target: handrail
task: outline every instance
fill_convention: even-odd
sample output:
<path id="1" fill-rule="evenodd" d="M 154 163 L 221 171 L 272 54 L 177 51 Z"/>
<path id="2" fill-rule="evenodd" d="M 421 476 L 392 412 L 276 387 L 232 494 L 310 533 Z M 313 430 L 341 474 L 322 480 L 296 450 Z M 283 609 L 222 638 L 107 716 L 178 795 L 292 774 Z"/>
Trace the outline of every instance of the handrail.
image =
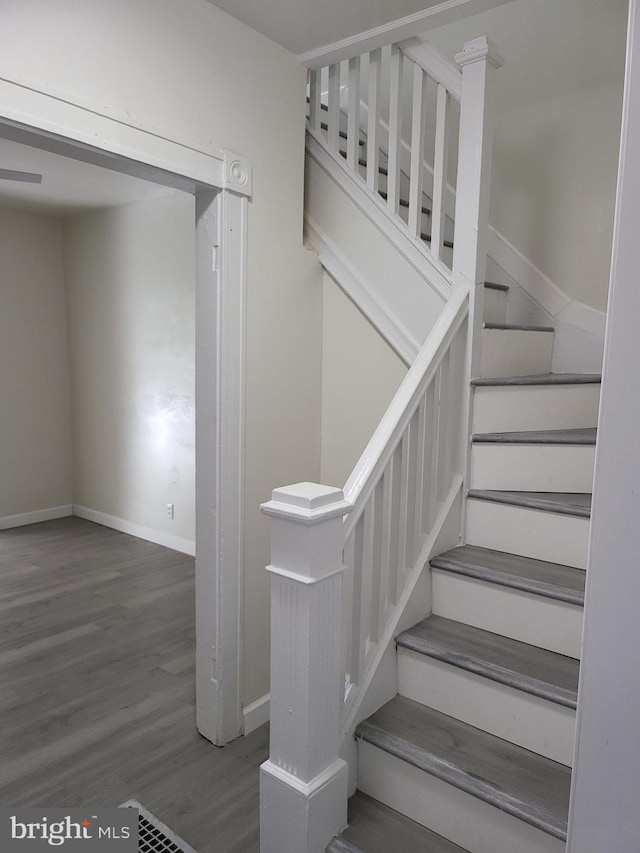
<path id="1" fill-rule="evenodd" d="M 462 292 L 452 297 L 434 325 L 425 343 L 421 349 L 355 466 L 343 489 L 346 500 L 354 506 L 345 527 L 345 540 L 351 532 L 381 472 L 388 461 L 408 421 L 415 410 L 420 395 L 433 376 L 441 357 L 468 312 L 468 293 Z"/>

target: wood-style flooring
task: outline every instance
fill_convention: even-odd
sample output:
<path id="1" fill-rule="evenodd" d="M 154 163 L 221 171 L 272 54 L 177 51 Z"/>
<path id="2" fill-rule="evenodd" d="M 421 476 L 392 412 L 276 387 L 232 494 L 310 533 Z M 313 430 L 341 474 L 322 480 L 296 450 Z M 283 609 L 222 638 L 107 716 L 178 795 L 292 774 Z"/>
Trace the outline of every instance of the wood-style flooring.
<path id="1" fill-rule="evenodd" d="M 136 798 L 201 853 L 257 853 L 258 849 L 258 768 L 269 752 L 266 726 L 220 750 L 198 735 L 195 724 L 194 560 L 185 555 L 77 518 L 67 518 L 0 532 L 0 806 L 113 806 Z"/>

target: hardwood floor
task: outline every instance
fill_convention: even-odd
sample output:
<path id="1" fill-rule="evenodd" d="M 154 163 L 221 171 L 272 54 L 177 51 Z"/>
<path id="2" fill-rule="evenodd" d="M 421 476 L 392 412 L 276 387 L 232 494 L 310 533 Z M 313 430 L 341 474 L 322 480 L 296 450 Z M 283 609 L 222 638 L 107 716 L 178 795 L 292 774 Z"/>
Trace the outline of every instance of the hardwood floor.
<path id="1" fill-rule="evenodd" d="M 269 755 L 266 726 L 220 750 L 198 735 L 195 724 L 194 560 L 188 556 L 77 518 L 67 518 L 0 532 L 0 804 L 18 806 L 111 806 L 136 798 L 201 853 L 258 853 L 258 767 Z"/>

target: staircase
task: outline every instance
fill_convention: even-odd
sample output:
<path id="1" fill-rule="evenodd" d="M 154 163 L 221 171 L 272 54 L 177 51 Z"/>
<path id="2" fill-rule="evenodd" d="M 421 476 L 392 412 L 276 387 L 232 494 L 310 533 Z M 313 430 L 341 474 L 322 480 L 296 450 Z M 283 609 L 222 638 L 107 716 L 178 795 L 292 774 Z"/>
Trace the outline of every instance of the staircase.
<path id="1" fill-rule="evenodd" d="M 553 330 L 507 326 L 504 322 L 505 290 L 499 289 L 500 299 L 486 300 L 489 317 L 482 334 L 481 378 L 473 380 L 470 391 L 475 398 L 469 487 L 466 498 L 466 543 L 431 559 L 432 613 L 396 638 L 398 694 L 358 726 L 358 791 L 349 803 L 349 828 L 328 846 L 329 853 L 380 853 L 394 849 L 409 853 L 559 853 L 565 846 L 572 758 L 588 533 L 600 376 L 590 375 L 556 375 L 549 373 Z"/>
<path id="2" fill-rule="evenodd" d="M 415 277 L 357 285 L 398 327 L 408 329 L 428 288 L 444 303 L 416 345 L 410 369 L 343 488 L 301 483 L 276 489 L 262 510 L 272 518 L 272 634 L 270 759 L 261 768 L 261 848 L 264 853 L 413 853 L 562 853 L 566 841 L 600 376 L 551 374 L 554 328 L 507 323 L 508 286 L 483 281 L 486 267 L 494 79 L 502 60 L 488 39 L 467 41 L 454 66 L 425 46 L 410 41 L 310 70 L 307 153 L 407 264 L 419 273 L 415 293 L 407 291 Z M 449 131 L 457 104 L 460 112 L 455 178 L 451 183 Z M 408 78 L 411 83 L 410 144 L 403 119 Z M 366 68 L 366 117 L 360 74 Z M 427 151 L 425 125 L 430 121 L 434 133 Z"/>

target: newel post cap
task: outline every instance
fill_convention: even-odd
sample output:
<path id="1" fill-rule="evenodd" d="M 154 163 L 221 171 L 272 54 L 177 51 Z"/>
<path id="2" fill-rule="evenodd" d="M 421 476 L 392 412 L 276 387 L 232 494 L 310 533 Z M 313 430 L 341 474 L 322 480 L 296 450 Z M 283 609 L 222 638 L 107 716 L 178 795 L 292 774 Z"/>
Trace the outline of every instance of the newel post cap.
<path id="1" fill-rule="evenodd" d="M 455 55 L 455 61 L 461 68 L 475 62 L 486 60 L 492 64 L 496 69 L 501 68 L 504 64 L 504 60 L 494 43 L 488 38 L 484 36 L 469 41 L 464 44 L 462 51 Z"/>
<path id="2" fill-rule="evenodd" d="M 271 500 L 261 505 L 262 512 L 269 516 L 277 518 L 287 518 L 300 523 L 310 525 L 348 514 L 352 508 L 352 504 L 345 500 L 343 490 L 339 488 L 307 482 L 303 482 L 278 488 L 273 490 Z"/>

